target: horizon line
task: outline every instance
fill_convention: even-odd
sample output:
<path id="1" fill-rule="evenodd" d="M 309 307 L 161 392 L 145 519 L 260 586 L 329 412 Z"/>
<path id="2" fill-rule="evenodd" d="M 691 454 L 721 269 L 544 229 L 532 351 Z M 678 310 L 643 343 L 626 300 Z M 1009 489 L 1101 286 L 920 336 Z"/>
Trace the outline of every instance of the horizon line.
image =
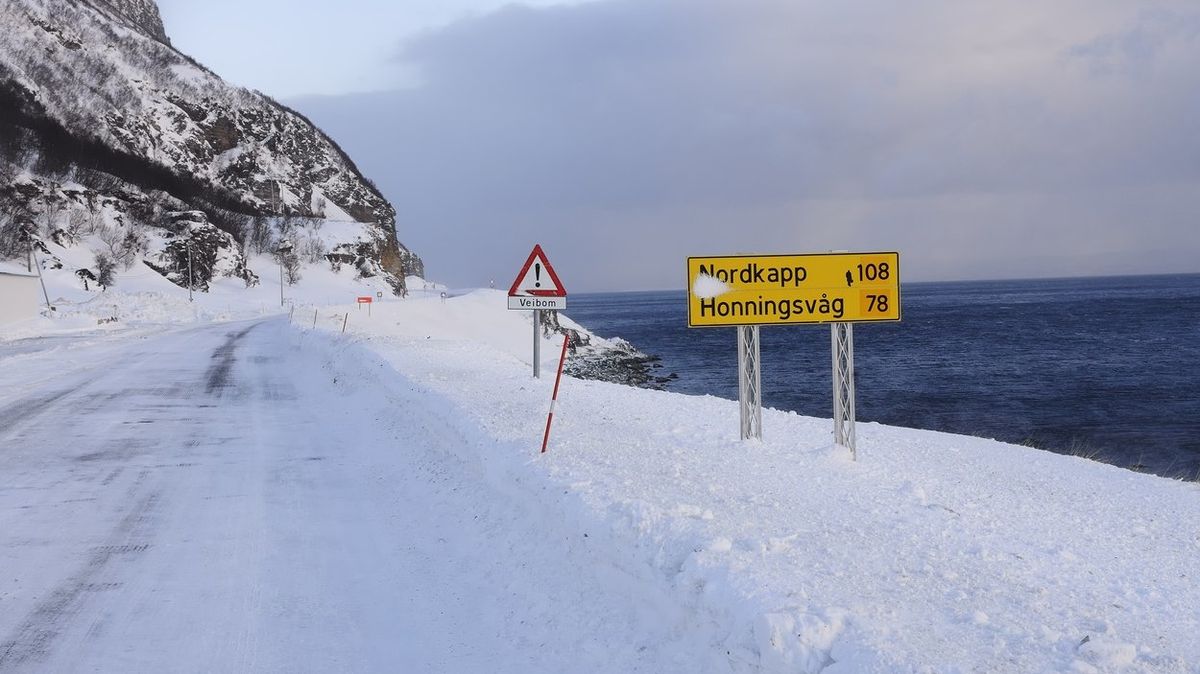
<path id="1" fill-rule="evenodd" d="M 900 286 L 951 283 L 982 283 L 1036 281 L 1059 281 L 1093 279 L 1146 278 L 1183 276 L 1200 276 L 1200 271 L 1190 271 L 1188 272 L 1101 274 L 1086 274 L 1067 276 L 1048 276 L 956 279 L 901 281 Z M 577 295 L 592 294 L 672 292 L 686 292 L 686 287 L 671 287 L 669 288 L 654 288 L 631 290 L 589 290 L 572 293 Z"/>

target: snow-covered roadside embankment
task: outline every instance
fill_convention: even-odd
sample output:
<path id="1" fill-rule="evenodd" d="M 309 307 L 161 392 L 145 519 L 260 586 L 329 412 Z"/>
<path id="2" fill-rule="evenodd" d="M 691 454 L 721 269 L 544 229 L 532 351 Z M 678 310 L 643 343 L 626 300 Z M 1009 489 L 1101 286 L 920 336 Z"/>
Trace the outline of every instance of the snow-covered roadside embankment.
<path id="1" fill-rule="evenodd" d="M 711 671 L 1082 671 L 1199 672 L 1200 540 L 1200 487 L 1121 470 L 1105 465 L 981 439 L 865 424 L 860 429 L 861 460 L 856 464 L 830 444 L 828 421 L 773 411 L 764 413 L 765 443 L 737 442 L 735 402 L 572 380 L 564 381 L 549 455 L 536 456 L 552 381 L 529 379 L 527 321 L 494 308 L 491 293 L 449 299 L 378 305 L 371 320 L 352 321 L 353 338 L 375 352 L 447 410 L 447 423 L 471 430 L 479 440 L 461 448 L 467 459 L 481 462 L 491 486 L 537 505 L 548 533 L 612 571 L 614 593 L 665 595 L 681 610 L 672 631 L 685 633 L 711 650 Z"/>

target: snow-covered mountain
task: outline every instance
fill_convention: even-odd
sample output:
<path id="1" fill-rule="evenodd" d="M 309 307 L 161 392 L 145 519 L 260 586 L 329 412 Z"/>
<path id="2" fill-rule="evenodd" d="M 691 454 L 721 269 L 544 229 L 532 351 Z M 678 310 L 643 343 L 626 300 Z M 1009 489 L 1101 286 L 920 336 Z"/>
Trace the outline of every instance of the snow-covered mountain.
<path id="1" fill-rule="evenodd" d="M 246 258 L 271 250 L 294 265 L 320 264 L 364 277 L 382 277 L 396 294 L 404 294 L 407 275 L 424 275 L 422 261 L 397 241 L 395 209 L 332 140 L 299 114 L 259 93 L 234 87 L 170 45 L 154 0 L 0 0 L 0 237 L 0 257 L 25 259 L 29 248 L 42 251 L 48 268 L 61 267 L 84 282 L 100 276 L 100 262 L 72 270 L 56 247 L 85 247 L 102 257 L 132 265 L 142 262 L 178 283 L 186 242 L 191 242 L 194 276 L 201 288 L 216 274 L 242 277 L 249 286 L 258 278 Z"/>

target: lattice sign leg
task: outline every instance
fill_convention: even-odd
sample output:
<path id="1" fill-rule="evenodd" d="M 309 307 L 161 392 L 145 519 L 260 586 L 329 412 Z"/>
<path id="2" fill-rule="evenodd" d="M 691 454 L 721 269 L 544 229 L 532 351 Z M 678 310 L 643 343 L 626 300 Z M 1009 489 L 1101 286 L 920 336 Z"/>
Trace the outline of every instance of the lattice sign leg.
<path id="1" fill-rule="evenodd" d="M 738 334 L 738 357 L 741 439 L 762 439 L 762 413 L 759 326 L 739 326 L 737 330 Z"/>
<path id="2" fill-rule="evenodd" d="M 856 460 L 855 406 L 853 323 L 835 323 L 831 325 L 834 416 L 834 432 L 835 444 L 850 449 L 852 460 Z"/>

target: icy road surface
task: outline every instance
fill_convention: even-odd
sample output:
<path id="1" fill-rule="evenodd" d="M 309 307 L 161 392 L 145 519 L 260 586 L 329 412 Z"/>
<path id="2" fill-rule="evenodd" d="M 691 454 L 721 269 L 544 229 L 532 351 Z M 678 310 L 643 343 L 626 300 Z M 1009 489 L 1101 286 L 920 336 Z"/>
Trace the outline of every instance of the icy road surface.
<path id="1" fill-rule="evenodd" d="M 669 631 L 678 618 L 663 598 L 623 586 L 540 524 L 543 518 L 519 500 L 487 490 L 478 465 L 455 457 L 454 446 L 467 442 L 446 418 L 448 407 L 422 399 L 391 369 L 347 357 L 332 340 L 295 331 L 282 318 L 178 330 L 134 339 L 61 340 L 0 354 L 0 672 L 322 671 L 704 671 L 713 656 L 683 646 Z"/>

